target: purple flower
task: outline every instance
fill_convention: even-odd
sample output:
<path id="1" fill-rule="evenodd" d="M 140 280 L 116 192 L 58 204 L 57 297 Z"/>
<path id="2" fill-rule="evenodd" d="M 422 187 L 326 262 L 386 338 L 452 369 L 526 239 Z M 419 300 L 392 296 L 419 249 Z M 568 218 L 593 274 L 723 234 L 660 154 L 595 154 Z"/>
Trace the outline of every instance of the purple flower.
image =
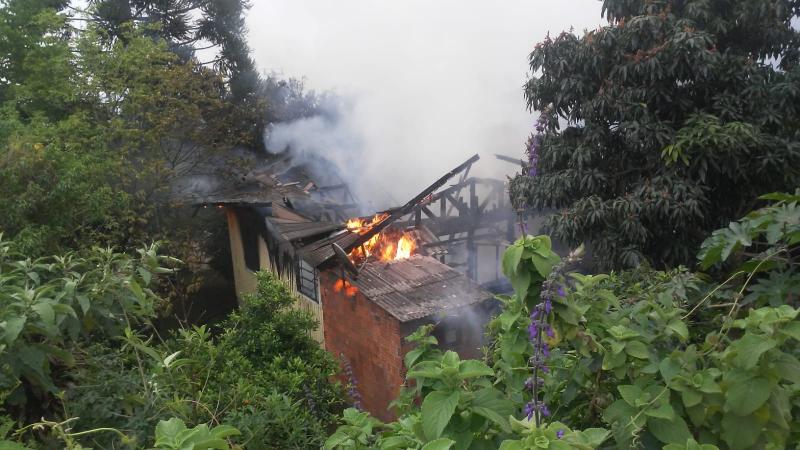
<path id="1" fill-rule="evenodd" d="M 528 328 L 530 340 L 534 341 L 538 335 L 538 328 L 536 322 L 537 321 L 532 321 Z"/>
<path id="2" fill-rule="evenodd" d="M 566 295 L 566 294 L 563 287 L 561 286 L 560 285 L 557 292 L 560 297 L 565 297 Z"/>
<path id="3" fill-rule="evenodd" d="M 530 402 L 525 405 L 523 412 L 523 414 L 526 418 L 530 419 L 533 415 L 534 409 L 534 404 Z"/>
<path id="4" fill-rule="evenodd" d="M 353 402 L 352 407 L 358 410 L 362 410 L 361 400 L 361 396 L 358 390 L 357 380 L 353 372 L 352 367 L 348 360 L 340 352 L 340 357 L 342 358 L 344 369 L 344 373 L 348 381 L 348 394 Z"/>
<path id="5" fill-rule="evenodd" d="M 527 154 L 528 152 L 528 176 L 533 177 L 537 175 L 537 170 L 539 151 L 542 141 L 543 133 L 546 127 L 547 121 L 547 116 L 545 112 L 542 112 L 534 125 L 535 133 L 530 136 L 528 143 Z"/>
<path id="6" fill-rule="evenodd" d="M 546 330 L 546 335 L 551 338 L 553 338 L 555 335 L 553 328 L 549 325 L 547 325 Z"/>
<path id="7" fill-rule="evenodd" d="M 563 437 L 565 433 L 563 429 L 559 429 L 556 434 L 556 437 L 559 439 L 563 438 Z"/>
<path id="8" fill-rule="evenodd" d="M 550 415 L 550 412 L 546 404 L 542 403 L 541 403 L 539 408 L 542 415 L 542 416 L 547 417 L 551 416 Z"/>
<path id="9" fill-rule="evenodd" d="M 527 390 L 533 389 L 533 381 L 534 381 L 533 377 L 530 377 L 525 381 L 524 388 Z"/>

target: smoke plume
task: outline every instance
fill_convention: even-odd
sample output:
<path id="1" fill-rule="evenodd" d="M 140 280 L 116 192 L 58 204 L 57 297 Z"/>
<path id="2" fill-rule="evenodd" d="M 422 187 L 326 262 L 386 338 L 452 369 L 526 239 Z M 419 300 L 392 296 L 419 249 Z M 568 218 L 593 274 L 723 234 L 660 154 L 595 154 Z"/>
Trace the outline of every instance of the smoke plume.
<path id="1" fill-rule="evenodd" d="M 314 89 L 333 90 L 348 100 L 332 122 L 326 118 L 290 125 L 295 145 L 313 138 L 301 137 L 301 129 L 321 131 L 336 145 L 354 144 L 343 156 L 360 155 L 340 161 L 346 164 L 348 180 L 374 183 L 359 191 L 369 193 L 381 188 L 402 202 L 475 153 L 482 155 L 471 174 L 501 178 L 518 170 L 514 165 L 494 159 L 495 152 L 522 159 L 525 143 L 534 122 L 527 110 L 522 88 L 529 71 L 527 56 L 548 33 L 557 34 L 563 30 L 593 28 L 604 22 L 600 15 L 601 2 L 594 0 L 570 0 L 567 13 L 561 0 L 504 0 L 500 3 L 472 0 L 409 0 L 403 1 L 343 0 L 335 2 L 324 0 L 254 0 L 248 19 L 252 52 L 261 70 L 281 72 L 285 77 L 304 77 Z M 340 156 L 336 151 L 321 149 L 319 154 Z M 352 164 L 359 164 L 359 173 L 351 173 Z"/>

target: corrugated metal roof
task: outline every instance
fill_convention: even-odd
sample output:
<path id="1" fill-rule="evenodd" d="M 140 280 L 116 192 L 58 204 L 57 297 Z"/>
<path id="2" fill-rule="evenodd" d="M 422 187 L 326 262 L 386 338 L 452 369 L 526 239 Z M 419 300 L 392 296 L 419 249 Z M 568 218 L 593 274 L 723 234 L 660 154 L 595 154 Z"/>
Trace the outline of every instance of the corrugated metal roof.
<path id="1" fill-rule="evenodd" d="M 461 273 L 431 257 L 416 255 L 409 258 L 386 263 L 374 262 L 366 264 L 353 284 L 357 286 L 362 294 L 402 322 L 406 322 L 470 305 L 492 298 L 492 294 L 484 290 Z"/>

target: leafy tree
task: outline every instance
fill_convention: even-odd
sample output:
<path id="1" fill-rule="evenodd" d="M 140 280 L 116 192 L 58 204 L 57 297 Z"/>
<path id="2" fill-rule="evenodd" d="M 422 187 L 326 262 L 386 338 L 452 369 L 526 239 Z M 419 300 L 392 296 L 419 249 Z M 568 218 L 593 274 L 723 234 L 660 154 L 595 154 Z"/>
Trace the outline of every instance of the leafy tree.
<path id="1" fill-rule="evenodd" d="M 0 7 L 0 43 L 0 104 L 26 118 L 39 115 L 54 119 L 62 116 L 68 112 L 74 101 L 74 92 L 69 85 L 70 77 L 74 73 L 68 41 L 65 37 L 66 29 L 66 16 L 57 13 L 68 2 L 61 0 L 7 0 Z M 0 126 L 0 135 L 4 134 L 6 126 Z M 13 100 L 11 106 L 6 103 Z"/>
<path id="2" fill-rule="evenodd" d="M 603 267 L 631 267 L 646 262 L 661 267 L 689 263 L 706 234 L 757 206 L 754 199 L 763 192 L 794 189 L 800 182 L 800 34 L 791 23 L 800 17 L 800 2 L 795 0 L 603 0 L 603 11 L 610 24 L 578 35 L 564 32 L 537 45 L 529 57 L 533 75 L 524 88 L 529 108 L 543 112 L 538 132 L 529 141 L 530 164 L 511 183 L 512 198 L 519 207 L 558 210 L 546 221 L 555 236 L 572 244 L 590 242 L 597 264 Z"/>
<path id="3" fill-rule="evenodd" d="M 214 60 L 203 62 L 212 65 L 228 80 L 231 93 L 236 100 L 243 100 L 257 90 L 259 79 L 254 63 L 249 54 L 249 48 L 246 42 L 244 16 L 248 3 L 243 0 L 90 0 L 91 7 L 88 12 L 90 18 L 108 32 L 108 37 L 112 39 L 120 38 L 124 40 L 129 24 L 150 25 L 149 29 L 167 42 L 171 50 L 188 61 L 194 58 L 199 50 L 217 49 L 218 55 Z"/>

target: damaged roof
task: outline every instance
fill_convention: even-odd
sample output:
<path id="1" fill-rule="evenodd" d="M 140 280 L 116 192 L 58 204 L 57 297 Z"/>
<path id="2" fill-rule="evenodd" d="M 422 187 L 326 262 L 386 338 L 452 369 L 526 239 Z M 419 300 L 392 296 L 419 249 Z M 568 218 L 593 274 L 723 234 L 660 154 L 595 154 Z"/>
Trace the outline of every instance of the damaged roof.
<path id="1" fill-rule="evenodd" d="M 301 189 L 296 185 L 268 184 L 256 181 L 239 185 L 230 189 L 224 189 L 198 195 L 190 194 L 183 197 L 184 202 L 194 205 L 207 205 L 250 206 L 266 206 L 276 203 L 284 203 L 284 199 L 308 198 L 309 194 Z"/>
<path id="2" fill-rule="evenodd" d="M 340 233 L 313 242 L 299 249 L 297 253 L 300 257 L 313 267 L 318 267 L 332 258 L 335 254 L 331 244 L 335 243 L 349 253 L 359 236 L 359 234 L 345 229 Z"/>
<path id="3" fill-rule="evenodd" d="M 372 262 L 365 265 L 353 283 L 363 295 L 381 307 L 403 323 L 439 313 L 443 313 L 484 301 L 493 297 L 490 293 L 471 281 L 463 274 L 431 257 L 416 255 L 409 258 L 387 262 Z"/>

